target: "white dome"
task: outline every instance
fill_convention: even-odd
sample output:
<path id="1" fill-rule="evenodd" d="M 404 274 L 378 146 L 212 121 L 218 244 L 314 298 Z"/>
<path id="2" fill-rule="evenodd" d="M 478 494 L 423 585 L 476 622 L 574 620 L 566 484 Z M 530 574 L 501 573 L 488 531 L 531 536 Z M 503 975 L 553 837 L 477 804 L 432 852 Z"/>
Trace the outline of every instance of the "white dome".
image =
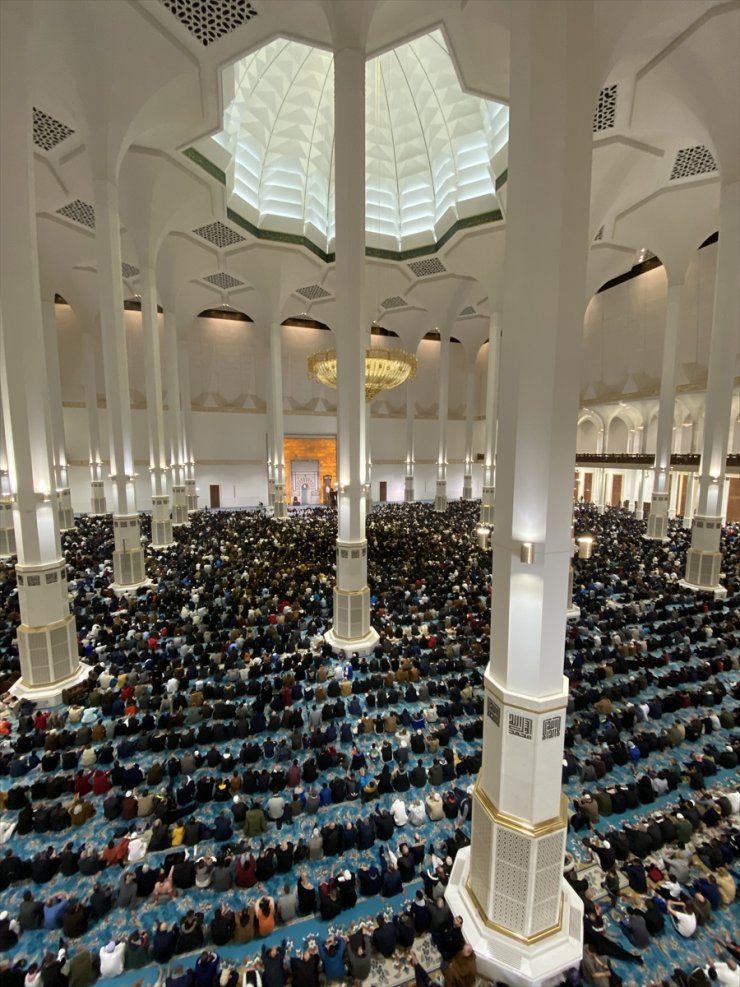
<path id="1" fill-rule="evenodd" d="M 441 31 L 434 31 L 368 61 L 366 68 L 366 219 L 367 245 L 396 251 L 434 243 L 458 220 L 487 213 L 497 208 L 494 167 L 499 174 L 504 170 L 508 129 L 508 108 L 463 92 Z M 199 144 L 202 152 L 224 163 L 231 206 L 256 227 L 306 237 L 326 252 L 334 250 L 334 83 L 332 53 L 290 40 L 277 39 L 234 64 L 225 74 L 226 108 L 223 132 Z"/>

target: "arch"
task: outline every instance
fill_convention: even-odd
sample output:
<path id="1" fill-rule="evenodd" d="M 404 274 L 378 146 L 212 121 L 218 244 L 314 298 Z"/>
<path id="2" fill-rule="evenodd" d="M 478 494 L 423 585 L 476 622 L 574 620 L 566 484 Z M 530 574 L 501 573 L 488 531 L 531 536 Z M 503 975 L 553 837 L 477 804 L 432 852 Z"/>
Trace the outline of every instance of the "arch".
<path id="1" fill-rule="evenodd" d="M 577 451 L 592 452 L 599 454 L 604 451 L 604 441 L 606 434 L 606 428 L 604 419 L 600 413 L 593 409 L 581 409 L 578 419 L 577 426 Z M 581 429 L 589 422 L 593 429 L 594 449 L 582 447 L 580 443 L 581 438 L 587 439 L 590 435 L 588 429 Z"/>
<path id="2" fill-rule="evenodd" d="M 621 414 L 615 414 L 611 419 L 608 426 L 606 436 L 606 452 L 613 453 L 627 452 L 629 440 L 629 424 Z"/>
<path id="3" fill-rule="evenodd" d="M 588 417 L 584 417 L 578 422 L 577 433 L 577 453 L 593 453 L 597 454 L 599 449 L 600 432 L 592 418 Z"/>

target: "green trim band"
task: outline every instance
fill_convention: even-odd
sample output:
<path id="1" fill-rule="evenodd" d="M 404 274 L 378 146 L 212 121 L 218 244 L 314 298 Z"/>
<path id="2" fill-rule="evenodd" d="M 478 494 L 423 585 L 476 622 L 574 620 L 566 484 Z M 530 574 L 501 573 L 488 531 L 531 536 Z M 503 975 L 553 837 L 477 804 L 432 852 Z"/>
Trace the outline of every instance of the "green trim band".
<path id="1" fill-rule="evenodd" d="M 450 227 L 435 243 L 399 251 L 370 247 L 365 248 L 366 257 L 396 261 L 406 261 L 421 257 L 436 254 L 458 231 L 502 221 L 504 217 L 500 209 L 495 209 L 484 213 L 456 220 Z M 257 239 L 300 246 L 304 247 L 329 265 L 335 261 L 335 252 L 327 252 L 305 236 L 259 228 L 228 206 L 226 218 Z M 183 154 L 222 185 L 226 186 L 226 174 L 197 149 L 191 147 L 184 150 Z M 506 182 L 507 172 L 505 170 L 496 181 L 496 191 Z"/>

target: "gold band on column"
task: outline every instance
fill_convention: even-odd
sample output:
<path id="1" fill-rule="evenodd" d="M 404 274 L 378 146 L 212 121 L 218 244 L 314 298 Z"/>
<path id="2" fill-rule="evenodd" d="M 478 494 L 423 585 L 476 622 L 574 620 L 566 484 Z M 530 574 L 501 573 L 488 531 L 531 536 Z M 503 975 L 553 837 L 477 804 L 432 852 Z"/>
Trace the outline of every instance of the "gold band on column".
<path id="1" fill-rule="evenodd" d="M 469 876 L 465 885 L 468 895 L 475 906 L 481 920 L 488 928 L 507 937 L 524 944 L 532 945 L 561 931 L 563 911 L 563 898 L 561 892 L 559 911 L 559 918 L 557 924 L 530 936 L 524 936 L 494 922 L 488 918 L 483 907 L 471 887 Z"/>
<path id="2" fill-rule="evenodd" d="M 519 833 L 529 838 L 539 838 L 567 828 L 568 816 L 568 803 L 566 795 L 561 792 L 560 810 L 559 815 L 535 824 L 530 823 L 520 818 L 498 810 L 482 788 L 479 779 L 474 784 L 473 795 L 478 801 L 486 814 L 496 825 Z"/>

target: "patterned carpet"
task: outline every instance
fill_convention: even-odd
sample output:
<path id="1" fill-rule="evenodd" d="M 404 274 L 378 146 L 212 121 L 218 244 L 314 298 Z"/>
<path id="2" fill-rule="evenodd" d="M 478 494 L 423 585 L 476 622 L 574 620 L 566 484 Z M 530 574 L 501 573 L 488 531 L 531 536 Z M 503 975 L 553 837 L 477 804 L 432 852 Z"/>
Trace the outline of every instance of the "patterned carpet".
<path id="1" fill-rule="evenodd" d="M 211 890 L 190 889 L 175 900 L 155 905 L 151 899 L 139 902 L 134 913 L 117 907 L 75 943 L 96 951 L 107 940 L 129 934 L 135 921 L 151 931 L 155 920 L 177 921 L 191 908 L 204 914 L 208 922 L 216 905 L 224 901 L 236 910 L 265 893 L 276 896 L 286 877 L 279 875 L 247 892 L 236 889 L 218 897 Z M 679 940 L 670 927 L 644 952 L 645 967 L 615 962 L 614 966 L 626 984 L 641 987 L 679 965 L 694 965 L 713 950 L 712 936 L 728 933 L 736 936 L 740 923 L 740 907 L 737 903 L 714 914 L 711 926 L 689 941 Z M 53 843 L 58 847 L 70 839 L 76 848 L 88 843 L 100 850 L 123 823 L 107 823 L 102 814 L 102 798 L 91 797 L 98 814 L 83 826 L 56 834 L 43 833 L 11 838 L 6 846 L 27 858 Z M 320 825 L 356 819 L 379 806 L 389 806 L 395 796 L 386 795 L 367 806 L 355 801 L 323 807 L 318 817 L 302 815 L 280 832 L 295 842 L 301 837 L 307 840 L 318 818 Z M 310 936 L 323 936 L 330 930 L 317 918 L 308 918 L 278 929 L 273 936 L 244 946 L 231 945 L 218 949 L 225 961 L 238 962 L 257 953 L 264 944 L 287 937 L 290 947 L 299 948 Z M 355 872 L 362 862 L 378 864 L 378 845 L 367 851 L 353 850 L 336 858 L 305 862 L 314 886 L 348 867 Z M 388 900 L 360 899 L 358 905 L 331 924 L 332 929 L 350 929 L 357 921 L 371 919 L 381 908 L 389 914 L 400 910 L 421 883 L 417 882 L 404 888 L 404 894 Z M 379 987 L 395 987 L 413 980 L 411 970 L 405 962 L 375 962 L 368 982 Z M 39 959 L 45 948 L 56 948 L 57 933 L 41 931 L 23 933 L 20 943 L 5 956 Z M 58 877 L 44 888 L 32 887 L 37 897 L 58 892 L 88 898 L 91 879 L 76 875 L 68 878 Z M 603 900 L 600 872 L 596 866 L 587 865 L 581 833 L 569 833 L 568 848 L 591 883 L 597 900 Z M 650 767 L 660 768 L 673 756 L 684 762 L 708 740 L 720 743 L 727 731 L 650 757 Z M 454 823 L 445 819 L 435 823 L 427 821 L 416 833 L 439 851 L 441 841 L 452 834 Z M 608 819 L 607 826 L 631 821 L 674 801 L 676 793 L 657 798 L 654 804 Z M 155 982 L 159 970 L 153 963 L 141 970 L 129 971 L 115 982 L 125 987 L 143 977 L 146 984 Z M 2 907 L 14 915 L 29 884 L 13 884 L 2 896 Z M 429 971 L 439 968 L 440 956 L 426 937 L 415 945 Z M 225 805 L 211 802 L 198 808 L 196 817 L 208 825 Z M 720 770 L 712 787 L 737 786 L 738 772 Z M 634 780 L 630 766 L 614 768 L 606 780 L 619 783 Z M 144 771 L 156 759 L 165 760 L 171 752 L 138 754 L 134 757 Z M 473 753 L 481 742 L 468 743 L 458 734 L 450 744 L 460 754 Z M 607 915 L 607 932 L 628 948 L 614 915 Z M 108 868 L 99 878 L 116 889 L 122 871 Z M 719 673 L 729 692 L 737 683 L 740 673 L 736 670 Z M 149 854 L 146 861 L 151 868 L 159 865 L 169 851 Z M 573 750 L 581 760 L 594 749 L 582 740 Z M 564 787 L 570 798 L 581 793 L 584 785 L 573 781 Z M 242 742 L 235 739 L 220 746 L 236 755 Z M 396 707 L 419 713 L 423 703 L 400 703 Z M 197 853 L 219 848 L 210 840 L 193 849 Z M 268 844 L 277 842 L 278 835 L 273 825 L 264 836 Z M 476 719 L 475 715 L 455 719 L 458 729 Z M 667 720 L 644 724 L 645 729 L 659 731 Z M 351 744 L 335 741 L 336 750 L 349 754 Z M 21 781 L 29 783 L 42 772 L 39 766 Z M 391 844 L 393 849 L 407 833 L 396 831 Z M 431 766 L 433 754 L 420 755 L 426 767 Z M 259 761 L 254 768 L 273 767 L 274 761 Z M 12 781 L 6 776 L 0 778 L 0 787 L 7 789 Z M 475 700 L 481 699 L 482 687 L 479 681 L 475 688 Z M 468 776 L 457 783 L 464 788 L 475 779 Z M 480 566 L 480 554 L 471 555 L 471 565 Z M 455 572 L 456 579 L 462 583 L 467 573 Z M 728 695 L 723 704 L 732 709 L 734 702 Z M 682 710 L 677 715 L 686 718 L 695 711 Z M 432 786 L 418 791 L 423 799 Z M 362 738 L 366 748 L 375 737 Z M 647 762 L 640 762 L 637 772 L 641 772 Z M 3 822 L 13 814 L 5 812 Z M 469 834 L 469 822 L 462 824 Z M 204 767 L 194 777 L 206 772 Z"/>

